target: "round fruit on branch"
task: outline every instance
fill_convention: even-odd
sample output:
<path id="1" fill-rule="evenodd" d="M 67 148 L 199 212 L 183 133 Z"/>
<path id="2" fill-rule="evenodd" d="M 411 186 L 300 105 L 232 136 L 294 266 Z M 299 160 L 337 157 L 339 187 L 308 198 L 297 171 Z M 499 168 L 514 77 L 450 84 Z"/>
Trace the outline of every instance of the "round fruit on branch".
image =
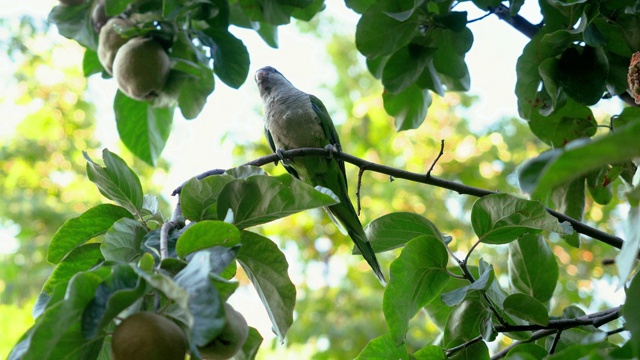
<path id="1" fill-rule="evenodd" d="M 139 312 L 128 317 L 117 326 L 112 336 L 111 343 L 112 355 L 114 360 L 154 360 L 158 359 L 173 360 L 184 360 L 188 349 L 188 341 L 186 336 L 182 329 L 174 322 L 161 315 L 149 312 Z"/>
<path id="2" fill-rule="evenodd" d="M 122 18 L 115 17 L 108 20 L 106 24 L 100 29 L 98 47 L 97 51 L 99 60 L 106 71 L 110 74 L 112 74 L 113 63 L 117 52 L 130 38 L 123 37 L 118 31 L 120 29 L 122 30 L 133 26 L 130 21 Z"/>
<path id="3" fill-rule="evenodd" d="M 170 59 L 163 47 L 158 42 L 151 38 L 141 37 L 131 39 L 119 48 L 116 54 L 113 64 L 113 74 L 121 91 L 129 97 L 141 101 L 149 101 L 154 99 L 158 96 L 166 82 L 170 71 Z"/>

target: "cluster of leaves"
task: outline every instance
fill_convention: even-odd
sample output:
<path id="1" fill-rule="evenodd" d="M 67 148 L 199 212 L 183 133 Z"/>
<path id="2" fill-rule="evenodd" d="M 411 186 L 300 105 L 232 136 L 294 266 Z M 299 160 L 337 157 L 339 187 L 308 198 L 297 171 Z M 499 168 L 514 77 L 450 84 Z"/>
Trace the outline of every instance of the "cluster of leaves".
<path id="1" fill-rule="evenodd" d="M 34 309 L 37 323 L 23 335 L 9 359 L 55 359 L 60 357 L 88 359 L 109 356 L 110 334 L 119 319 L 139 311 L 160 312 L 178 322 L 189 336 L 192 358 L 199 358 L 198 348 L 214 340 L 224 326 L 223 304 L 239 285 L 234 280 L 238 262 L 255 287 L 272 321 L 274 333 L 282 340 L 292 323 L 296 291 L 287 273 L 288 265 L 284 255 L 270 239 L 245 229 L 308 209 L 336 204 L 335 195 L 326 189 L 307 185 L 287 175 L 268 176 L 259 168 L 243 166 L 200 179 L 192 178 L 180 188 L 180 204 L 172 219 L 166 219 L 157 211 L 157 198 L 143 194 L 139 179 L 121 158 L 105 149 L 103 153 L 104 167 L 87 158 L 87 174 L 103 196 L 117 203 L 99 205 L 66 222 L 51 240 L 47 259 L 57 265 L 45 285 Z M 358 357 L 362 359 L 382 356 L 405 359 L 442 359 L 454 355 L 477 359 L 489 358 L 487 343 L 493 341 L 499 333 L 518 342 L 508 350 L 512 353 L 525 352 L 538 355 L 556 352 L 559 359 L 569 354 L 597 352 L 604 358 L 625 358 L 636 351 L 633 340 L 621 348 L 606 341 L 607 333 L 589 325 L 601 325 L 618 318 L 618 308 L 591 317 L 572 305 L 558 319 L 550 316 L 547 309 L 558 279 L 558 266 L 554 255 L 541 235 L 544 230 L 568 235 L 572 229 L 549 214 L 540 202 L 519 199 L 506 193 L 482 197 L 473 204 L 471 219 L 478 244 L 509 244 L 508 289 L 498 283 L 492 265 L 481 259 L 472 267 L 468 262 L 472 249 L 462 261 L 447 248 L 451 238 L 442 234 L 432 222 L 417 214 L 405 212 L 390 213 L 372 221 L 365 229 L 375 251 L 382 252 L 402 248 L 398 258 L 391 264 L 389 285 L 384 290 L 382 309 L 390 332 L 372 340 Z M 411 354 L 404 343 L 410 321 L 423 307 L 444 333 L 440 345 L 428 345 Z M 634 340 L 640 327 L 635 313 L 640 293 L 637 277 L 632 282 L 623 312 Z M 252 328 L 242 351 L 244 358 L 254 358 L 263 337 Z M 537 336 L 532 330 L 548 328 L 563 331 L 547 333 L 556 337 Z M 457 266 L 449 267 L 451 258 Z"/>
<path id="2" fill-rule="evenodd" d="M 239 168 L 202 180 L 192 179 L 182 187 L 181 204 L 182 214 L 171 222 L 159 213 L 157 197 L 144 195 L 138 178 L 120 157 L 106 150 L 103 154 L 104 167 L 87 158 L 87 174 L 103 195 L 118 204 L 101 204 L 64 223 L 51 240 L 47 260 L 57 266 L 43 287 L 34 309 L 36 322 L 23 336 L 12 352 L 10 359 L 52 359 L 67 358 L 88 359 L 109 356 L 110 335 L 118 319 L 139 311 L 161 312 L 179 323 L 188 334 L 193 358 L 200 358 L 197 349 L 211 342 L 223 330 L 225 315 L 223 305 L 239 284 L 233 280 L 239 263 L 256 288 L 273 322 L 273 329 L 282 339 L 292 322 L 296 291 L 287 273 L 288 265 L 283 254 L 272 241 L 258 234 L 243 229 L 249 226 L 260 224 L 309 208 L 335 204 L 331 195 L 295 180 L 289 176 L 269 177 L 258 168 Z M 242 349 L 245 358 L 254 358 L 262 339 L 255 329 L 250 329 L 249 338 Z M 173 224 L 170 229 L 162 225 Z"/>
<path id="3" fill-rule="evenodd" d="M 291 17 L 309 21 L 323 6 L 323 0 L 292 0 L 270 1 L 266 5 L 261 1 L 194 0 L 182 1 L 136 0 L 90 0 L 77 6 L 57 5 L 52 10 L 48 18 L 56 24 L 61 35 L 75 40 L 86 49 L 82 67 L 86 77 L 99 72 L 104 78 L 109 77 L 97 58 L 98 34 L 92 16 L 98 6 L 103 6 L 107 17 L 122 16 L 135 20 L 135 27 L 122 33 L 125 37 L 150 36 L 160 41 L 168 51 L 171 61 L 171 73 L 159 99 L 154 102 L 143 102 L 130 99 L 119 91 L 114 100 L 114 108 L 119 135 L 124 144 L 138 157 L 151 165 L 155 165 L 170 134 L 175 105 L 179 107 L 183 116 L 189 120 L 198 116 L 215 87 L 214 74 L 227 85 L 233 88 L 239 88 L 246 80 L 250 64 L 249 53 L 241 40 L 228 31 L 230 25 L 256 30 L 268 45 L 278 47 L 277 27 L 290 22 Z"/>
<path id="4" fill-rule="evenodd" d="M 467 26 L 467 12 L 450 11 L 453 1 L 424 1 L 400 2 L 391 0 L 367 1 L 345 1 L 349 7 L 362 14 L 356 29 L 356 46 L 361 53 L 366 56 L 368 69 L 376 78 L 381 79 L 385 89 L 383 97 L 386 112 L 395 117 L 396 129 L 401 130 L 417 128 L 424 120 L 431 101 L 430 90 L 443 96 L 445 91 L 468 91 L 470 84 L 470 77 L 464 58 L 473 43 L 473 35 Z"/>
<path id="5" fill-rule="evenodd" d="M 550 150 L 525 163 L 519 175 L 520 185 L 523 191 L 544 202 L 548 206 L 579 220 L 583 218 L 587 191 L 598 204 L 608 204 L 613 197 L 612 185 L 617 178 L 623 179 L 629 190 L 633 190 L 638 183 L 632 179 L 637 166 L 631 161 L 640 155 L 640 148 L 634 138 L 638 131 L 640 114 L 635 107 L 626 108 L 606 125 L 608 133 L 592 140 L 598 126 L 590 106 L 613 96 L 629 99 L 627 77 L 630 59 L 634 51 L 640 49 L 638 38 L 640 14 L 634 1 L 608 1 L 580 2 L 549 0 L 540 2 L 544 24 L 524 49 L 516 65 L 517 75 L 516 91 L 520 116 L 527 121 L 533 134 L 550 146 Z M 579 246 L 579 237 L 575 234 L 564 238 L 573 246 Z M 632 194 L 628 197 L 634 207 L 637 202 Z M 620 275 L 625 279 L 629 274 L 629 269 Z M 638 242 L 632 241 L 628 246 L 637 246 Z"/>

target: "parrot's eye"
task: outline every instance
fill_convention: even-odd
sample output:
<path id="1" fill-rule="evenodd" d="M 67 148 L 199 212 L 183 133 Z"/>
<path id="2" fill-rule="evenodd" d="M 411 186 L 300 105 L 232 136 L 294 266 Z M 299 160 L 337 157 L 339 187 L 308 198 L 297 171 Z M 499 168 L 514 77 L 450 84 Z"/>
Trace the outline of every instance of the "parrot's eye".
<path id="1" fill-rule="evenodd" d="M 266 93 L 270 93 L 270 92 L 272 88 L 271 86 L 267 86 L 264 88 Z"/>

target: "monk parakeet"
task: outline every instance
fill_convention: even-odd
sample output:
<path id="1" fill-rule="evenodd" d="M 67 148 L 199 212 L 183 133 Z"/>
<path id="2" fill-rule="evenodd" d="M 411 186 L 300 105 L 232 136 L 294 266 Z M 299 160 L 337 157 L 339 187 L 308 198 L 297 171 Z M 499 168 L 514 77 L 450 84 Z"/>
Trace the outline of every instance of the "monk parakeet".
<path id="1" fill-rule="evenodd" d="M 316 97 L 301 91 L 295 87 L 276 69 L 268 66 L 260 69 L 254 75 L 265 110 L 264 123 L 266 136 L 272 150 L 277 153 L 296 148 L 323 148 L 327 146 L 334 146 L 340 149 L 340 142 L 334 125 L 323 103 Z M 283 161 L 286 170 L 295 177 L 313 186 L 321 186 L 332 190 L 341 202 L 325 208 L 332 219 L 342 231 L 347 233 L 353 241 L 380 281 L 385 285 L 385 279 L 378 262 L 348 195 L 347 183 L 344 162 L 334 158 L 309 156 Z"/>

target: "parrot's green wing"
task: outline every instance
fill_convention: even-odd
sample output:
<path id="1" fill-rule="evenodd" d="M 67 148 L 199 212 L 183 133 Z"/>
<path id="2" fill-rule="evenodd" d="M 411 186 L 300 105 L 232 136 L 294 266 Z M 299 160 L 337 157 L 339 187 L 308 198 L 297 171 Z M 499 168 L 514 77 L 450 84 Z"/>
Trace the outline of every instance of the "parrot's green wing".
<path id="1" fill-rule="evenodd" d="M 320 99 L 313 95 L 309 95 L 313 110 L 318 116 L 320 120 L 325 133 L 330 143 L 338 148 L 338 150 L 341 150 L 341 146 L 337 131 L 336 130 L 332 120 L 329 115 L 328 111 Z M 338 163 L 343 176 L 344 177 L 345 193 L 348 188 L 347 183 L 345 166 L 344 161 L 340 159 L 336 159 Z"/>

